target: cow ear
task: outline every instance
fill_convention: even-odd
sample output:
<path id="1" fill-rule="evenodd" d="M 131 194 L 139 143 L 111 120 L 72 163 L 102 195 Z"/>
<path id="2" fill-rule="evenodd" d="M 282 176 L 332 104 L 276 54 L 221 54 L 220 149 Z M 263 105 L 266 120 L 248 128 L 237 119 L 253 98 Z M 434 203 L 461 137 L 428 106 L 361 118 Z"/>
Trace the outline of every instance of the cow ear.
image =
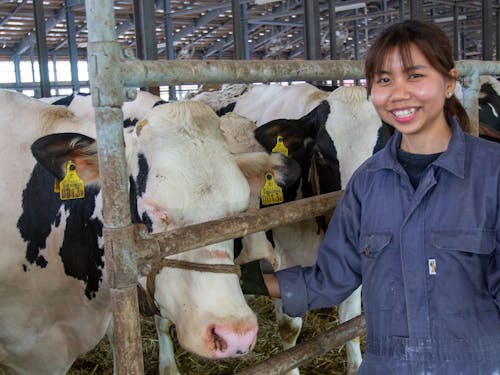
<path id="1" fill-rule="evenodd" d="M 302 147 L 304 141 L 308 136 L 306 129 L 303 128 L 298 120 L 279 119 L 273 120 L 256 128 L 254 132 L 255 137 L 260 144 L 270 153 L 276 145 L 278 136 L 282 137 L 284 144 L 291 154 L 292 154 Z"/>
<path id="2" fill-rule="evenodd" d="M 252 191 L 258 192 L 264 186 L 266 173 L 272 173 L 276 183 L 283 188 L 288 187 L 294 183 L 300 178 L 301 172 L 300 165 L 294 159 L 286 157 L 279 153 L 269 154 L 265 152 L 254 152 L 252 153 L 243 153 L 235 155 L 236 161 L 240 169 L 250 183 Z"/>
<path id="3" fill-rule="evenodd" d="M 66 171 L 66 163 L 71 160 L 76 165 L 76 172 L 81 179 L 86 183 L 94 181 L 99 177 L 98 166 L 97 147 L 94 139 L 84 135 L 76 133 L 58 133 L 45 136 L 35 141 L 31 147 L 32 153 L 37 161 L 58 179 L 62 179 Z"/>

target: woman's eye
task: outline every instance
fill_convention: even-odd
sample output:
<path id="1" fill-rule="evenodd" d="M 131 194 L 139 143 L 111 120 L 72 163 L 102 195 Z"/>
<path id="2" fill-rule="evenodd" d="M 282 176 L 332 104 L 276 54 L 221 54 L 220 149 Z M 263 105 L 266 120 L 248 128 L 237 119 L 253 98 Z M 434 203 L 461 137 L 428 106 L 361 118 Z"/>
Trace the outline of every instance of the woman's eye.
<path id="1" fill-rule="evenodd" d="M 412 79 L 416 79 L 421 77 L 424 75 L 417 73 L 412 73 L 411 75 L 410 73 L 410 78 Z"/>
<path id="2" fill-rule="evenodd" d="M 389 81 L 389 78 L 385 77 L 382 77 L 378 79 L 377 82 L 377 83 L 381 84 L 385 84 L 389 83 L 390 79 Z"/>

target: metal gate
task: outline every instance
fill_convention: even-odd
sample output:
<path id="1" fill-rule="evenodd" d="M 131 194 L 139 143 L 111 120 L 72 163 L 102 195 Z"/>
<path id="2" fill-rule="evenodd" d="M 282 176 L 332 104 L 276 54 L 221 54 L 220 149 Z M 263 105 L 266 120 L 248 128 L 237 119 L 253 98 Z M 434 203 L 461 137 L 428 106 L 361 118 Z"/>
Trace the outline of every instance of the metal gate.
<path id="1" fill-rule="evenodd" d="M 364 78 L 363 61 L 140 61 L 121 49 L 116 39 L 113 0 L 86 0 L 88 34 L 88 53 L 89 75 L 93 105 L 95 109 L 99 163 L 102 185 L 106 266 L 108 271 L 113 311 L 114 332 L 115 370 L 116 374 L 139 375 L 144 374 L 136 285 L 138 264 L 163 256 L 189 250 L 194 248 L 320 215 L 335 207 L 342 192 L 336 192 L 262 209 L 254 214 L 247 213 L 207 223 L 195 225 L 156 235 L 149 235 L 141 225 L 132 225 L 129 210 L 129 199 L 122 127 L 123 115 L 121 108 L 125 98 L 133 100 L 133 90 L 127 90 L 135 87 L 199 83 L 266 82 L 271 81 L 359 79 Z M 240 374 L 276 374 L 293 368 L 360 334 L 364 329 L 364 318 L 360 316 L 306 343 L 284 352 L 245 371 Z M 478 95 L 480 74 L 500 75 L 500 62 L 465 60 L 456 63 L 461 76 L 466 78 L 464 88 L 464 105 L 471 119 L 474 134 L 478 134 Z M 199 240 L 199 230 L 203 230 L 203 238 Z"/>

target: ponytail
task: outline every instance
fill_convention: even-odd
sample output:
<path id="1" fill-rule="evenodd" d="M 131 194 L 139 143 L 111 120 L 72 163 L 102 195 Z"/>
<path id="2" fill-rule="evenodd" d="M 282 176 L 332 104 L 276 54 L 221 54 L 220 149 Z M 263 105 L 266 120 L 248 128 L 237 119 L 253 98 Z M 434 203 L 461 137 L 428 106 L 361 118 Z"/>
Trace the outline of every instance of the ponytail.
<path id="1" fill-rule="evenodd" d="M 458 122 L 463 130 L 469 134 L 471 129 L 470 121 L 469 117 L 465 109 L 459 100 L 458 100 L 454 94 L 453 96 L 445 101 L 444 110 L 445 115 L 451 117 L 455 118 Z"/>

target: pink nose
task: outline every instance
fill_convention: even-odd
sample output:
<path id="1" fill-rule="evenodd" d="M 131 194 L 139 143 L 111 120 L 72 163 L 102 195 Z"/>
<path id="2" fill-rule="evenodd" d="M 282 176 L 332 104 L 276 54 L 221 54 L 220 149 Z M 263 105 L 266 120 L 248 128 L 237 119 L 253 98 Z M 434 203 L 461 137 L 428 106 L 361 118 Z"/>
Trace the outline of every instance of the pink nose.
<path id="1" fill-rule="evenodd" d="M 214 358 L 223 358 L 236 357 L 244 355 L 251 351 L 255 344 L 257 336 L 258 326 L 256 323 L 251 325 L 245 324 L 246 329 L 234 329 L 234 325 L 229 326 L 221 325 L 214 325 L 211 332 L 211 336 L 213 340 L 214 350 Z"/>

